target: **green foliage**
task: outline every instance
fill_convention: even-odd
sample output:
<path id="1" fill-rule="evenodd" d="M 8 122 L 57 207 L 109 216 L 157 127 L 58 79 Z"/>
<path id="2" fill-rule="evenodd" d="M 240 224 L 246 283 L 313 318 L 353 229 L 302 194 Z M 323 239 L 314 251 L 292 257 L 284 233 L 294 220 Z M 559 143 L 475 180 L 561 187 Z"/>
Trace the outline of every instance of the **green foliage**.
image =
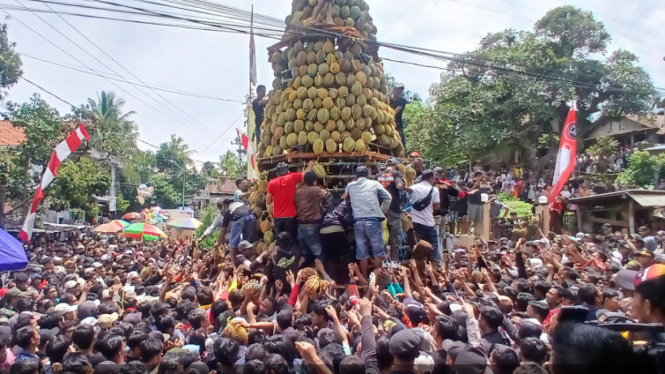
<path id="1" fill-rule="evenodd" d="M 533 214 L 531 210 L 532 206 L 530 203 L 524 202 L 516 198 L 512 194 L 498 193 L 497 199 L 501 202 L 505 203 L 509 208 L 511 212 L 517 212 L 518 217 L 529 216 Z"/>
<path id="2" fill-rule="evenodd" d="M 191 158 L 192 151 L 189 150 L 189 146 L 185 143 L 183 138 L 175 135 L 171 135 L 171 141 L 161 144 L 155 155 L 156 166 L 160 170 L 166 172 L 171 172 L 193 166 L 193 162 Z"/>
<path id="3" fill-rule="evenodd" d="M 224 155 L 220 156 L 220 170 L 222 175 L 226 175 L 230 179 L 234 179 L 238 178 L 240 174 L 242 174 L 244 170 L 242 169 L 240 164 L 235 154 L 231 151 L 227 151 Z"/>
<path id="4" fill-rule="evenodd" d="M 102 195 L 106 193 L 110 186 L 110 175 L 108 171 L 101 167 L 91 159 L 87 157 L 82 157 L 79 159 L 69 158 L 60 165 L 57 176 L 49 188 L 48 193 L 48 201 L 51 207 L 56 210 L 73 209 L 80 209 L 94 216 L 100 211 L 92 194 Z"/>
<path id="5" fill-rule="evenodd" d="M 591 156 L 598 156 L 602 157 L 609 156 L 615 154 L 618 150 L 620 145 L 618 141 L 613 138 L 608 136 L 604 136 L 597 139 L 596 143 L 587 148 L 586 153 Z"/>
<path id="6" fill-rule="evenodd" d="M 665 159 L 661 156 L 652 156 L 646 151 L 636 151 L 628 158 L 628 168 L 621 173 L 617 178 L 625 187 L 630 188 L 638 187 L 643 188 L 650 188 L 654 185 L 662 166 L 665 165 Z"/>
<path id="7" fill-rule="evenodd" d="M 449 66 L 450 72 L 442 74 L 442 82 L 432 86 L 430 102 L 411 118 L 409 137 L 414 148 L 420 149 L 433 160 L 451 164 L 450 160 L 465 159 L 499 163 L 510 162 L 517 151 L 526 166 L 539 169 L 553 161 L 557 148 L 554 136 L 543 140 L 542 134 L 558 134 L 563 127 L 568 110 L 567 101 L 578 99 L 579 107 L 577 130 L 578 139 L 582 139 L 596 128 L 626 115 L 643 115 L 649 113 L 657 98 L 649 75 L 638 65 L 635 54 L 621 50 L 612 52 L 607 50 L 609 36 L 602 23 L 595 20 L 592 14 L 570 6 L 562 6 L 549 11 L 535 26 L 534 31 L 519 32 L 511 29 L 488 35 L 481 42 L 479 48 Z M 550 150 L 544 157 L 535 158 L 538 148 Z M 530 73 L 528 75 L 508 72 L 503 68 Z M 592 123 L 589 118 L 600 118 Z"/>
<path id="8" fill-rule="evenodd" d="M 124 99 L 115 96 L 114 92 L 108 92 L 102 91 L 96 100 L 89 98 L 87 104 L 75 109 L 73 114 L 67 118 L 74 121 L 85 121 L 89 133 L 91 137 L 89 148 L 93 149 L 103 154 L 124 160 L 137 150 L 136 142 L 138 138 L 138 126 L 128 118 L 136 112 L 131 111 L 123 114 L 122 109 L 125 103 Z"/>
<path id="9" fill-rule="evenodd" d="M 16 84 L 23 73 L 21 69 L 22 65 L 22 62 L 19 55 L 15 50 L 15 43 L 10 42 L 7 35 L 7 24 L 0 24 L 0 88 L 6 89 Z M 0 91 L 0 99 L 4 98 L 6 91 Z"/>
<path id="10" fill-rule="evenodd" d="M 201 218 L 201 222 L 203 223 L 200 227 L 196 229 L 195 234 L 196 237 L 200 237 L 203 233 L 213 222 L 219 212 L 214 204 L 210 204 L 198 213 Z M 219 229 L 216 229 L 213 234 L 212 234 L 202 241 L 200 247 L 209 249 L 213 247 L 219 235 L 220 231 Z"/>
<path id="11" fill-rule="evenodd" d="M 62 124 L 62 120 L 57 110 L 48 105 L 39 95 L 35 94 L 28 102 L 20 104 L 11 102 L 7 104 L 5 117 L 14 125 L 23 129 L 26 139 L 12 154 L 12 159 L 7 171 L 7 175 L 9 182 L 9 196 L 14 199 L 23 200 L 30 194 L 30 189 L 34 188 L 42 176 L 31 172 L 32 165 L 46 167 L 55 147 L 66 135 Z"/>

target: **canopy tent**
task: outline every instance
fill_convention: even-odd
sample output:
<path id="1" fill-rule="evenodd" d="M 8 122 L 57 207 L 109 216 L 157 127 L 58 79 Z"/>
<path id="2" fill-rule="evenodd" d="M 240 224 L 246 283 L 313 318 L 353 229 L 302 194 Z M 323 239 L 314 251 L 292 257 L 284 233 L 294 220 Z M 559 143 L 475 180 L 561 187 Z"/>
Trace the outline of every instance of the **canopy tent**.
<path id="1" fill-rule="evenodd" d="M 0 229 L 0 271 L 5 271 L 22 270 L 27 268 L 28 260 L 24 249 L 22 243 L 4 230 Z"/>

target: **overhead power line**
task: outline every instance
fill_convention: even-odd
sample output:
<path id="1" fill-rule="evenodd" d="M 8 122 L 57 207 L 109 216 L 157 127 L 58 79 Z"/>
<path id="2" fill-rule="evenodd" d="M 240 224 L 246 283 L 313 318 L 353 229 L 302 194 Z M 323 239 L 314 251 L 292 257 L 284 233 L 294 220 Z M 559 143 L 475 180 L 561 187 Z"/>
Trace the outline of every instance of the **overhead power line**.
<path id="1" fill-rule="evenodd" d="M 160 91 L 172 93 L 180 95 L 213 100 L 234 103 L 243 103 L 246 101 L 220 98 L 206 95 L 188 92 L 174 89 L 164 88 L 146 84 L 133 82 L 127 80 L 105 75 L 95 70 L 87 70 L 52 61 L 44 59 L 24 53 L 19 53 L 21 56 L 68 69 L 75 71 L 100 77 L 120 82 L 151 88 Z"/>
<path id="2" fill-rule="evenodd" d="M 176 109 L 192 120 L 198 123 L 200 126 L 209 131 L 215 131 L 204 124 L 200 122 L 190 115 L 180 109 L 174 104 L 153 90 L 161 99 L 166 101 L 169 105 L 164 104 L 159 100 L 149 95 L 139 87 L 134 85 L 135 88 L 140 92 L 156 102 L 163 107 L 177 115 L 182 115 L 177 113 L 175 109 Z M 118 73 L 112 68 L 85 48 L 80 45 L 41 17 L 33 12 L 34 15 L 77 47 L 107 69 L 117 75 L 122 77 L 122 75 Z M 119 64 L 115 59 L 102 50 L 93 42 L 67 21 L 62 16 L 57 15 L 78 33 L 84 37 L 89 42 L 102 52 L 113 61 Z M 24 6 L 19 0 L 15 0 L 19 5 Z M 118 87 L 121 87 L 109 80 L 108 81 Z M 139 77 L 134 76 L 135 78 Z"/>
<path id="3" fill-rule="evenodd" d="M 180 125 L 181 125 L 189 129 L 194 129 L 202 133 L 206 133 L 195 127 L 193 127 L 182 122 L 176 118 L 166 113 L 162 110 L 156 108 L 139 97 L 133 94 L 111 80 L 107 78 L 104 78 L 110 83 L 124 92 L 128 95 L 134 98 L 156 112 Z M 23 25 L 30 30 L 55 47 L 70 57 L 74 60 L 79 62 L 84 65 L 87 69 L 94 70 L 90 66 L 82 62 L 71 54 L 31 27 L 24 22 L 12 15 L 8 11 L 3 11 L 15 20 Z"/>

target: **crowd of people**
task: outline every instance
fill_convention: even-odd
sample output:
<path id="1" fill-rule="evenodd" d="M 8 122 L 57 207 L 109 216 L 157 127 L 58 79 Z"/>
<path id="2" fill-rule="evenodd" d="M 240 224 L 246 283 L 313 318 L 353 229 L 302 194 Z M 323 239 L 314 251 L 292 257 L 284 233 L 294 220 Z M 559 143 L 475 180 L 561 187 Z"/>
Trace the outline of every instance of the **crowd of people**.
<path id="1" fill-rule="evenodd" d="M 579 233 L 575 236 L 550 234 L 533 241 L 503 239 L 485 242 L 478 237 L 473 244 L 440 250 L 436 219 L 446 198 L 458 193 L 442 169 L 422 170 L 415 159 L 418 182 L 408 187 L 393 160 L 373 179 L 366 167 L 356 168 L 357 180 L 348 184 L 343 199 L 335 200 L 319 185 L 311 163 L 303 172 L 292 173 L 282 164 L 267 188 L 267 202 L 274 205 L 275 249 L 260 251 L 250 241 L 257 221 L 247 210 L 248 181 L 238 180 L 238 190 L 232 199 L 220 202 L 220 216 L 203 235 L 208 236 L 218 227 L 223 228 L 217 245 L 211 251 L 169 242 L 136 242 L 120 236 L 107 238 L 73 235 L 64 242 L 40 237 L 25 247 L 31 261 L 27 270 L 2 276 L 0 320 L 0 370 L 11 374 L 170 373 L 307 374 L 386 373 L 519 373 L 655 372 L 651 362 L 635 353 L 633 340 L 652 344 L 648 330 L 631 334 L 602 327 L 607 322 L 634 322 L 662 324 L 665 319 L 665 232 L 652 232 L 644 226 L 633 236 L 605 224 L 599 233 Z M 472 194 L 484 192 L 487 176 L 478 170 L 469 181 L 469 214 L 476 214 Z M 405 230 L 422 240 L 403 253 Z M 413 227 L 402 226 L 405 204 Z"/>

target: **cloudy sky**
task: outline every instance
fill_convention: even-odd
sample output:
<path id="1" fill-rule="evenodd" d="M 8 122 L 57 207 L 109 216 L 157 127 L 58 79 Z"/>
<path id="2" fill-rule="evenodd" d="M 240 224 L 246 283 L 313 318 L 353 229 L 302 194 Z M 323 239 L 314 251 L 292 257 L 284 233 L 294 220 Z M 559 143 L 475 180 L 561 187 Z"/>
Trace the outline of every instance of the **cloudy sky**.
<path id="1" fill-rule="evenodd" d="M 135 111 L 133 118 L 140 126 L 141 139 L 152 144 L 167 141 L 172 133 L 182 136 L 197 153 L 193 156 L 198 161 L 215 160 L 228 149 L 236 127 L 243 127 L 243 107 L 241 103 L 248 91 L 248 37 L 244 35 L 133 24 L 68 16 L 64 17 L 86 36 L 87 40 L 55 14 L 39 14 L 43 19 L 65 35 L 60 34 L 30 12 L 9 10 L 10 17 L 4 10 L 0 14 L 8 18 L 10 40 L 17 43 L 17 50 L 27 56 L 23 58 L 25 77 L 71 103 L 78 105 L 103 90 L 112 91 L 126 100 L 125 111 Z M 377 27 L 379 40 L 458 53 L 474 49 L 485 34 L 509 28 L 528 30 L 547 10 L 567 2 L 555 0 L 367 0 Z M 662 25 L 665 13 L 661 0 L 622 1 L 614 0 L 577 0 L 574 5 L 594 12 L 597 18 L 604 22 L 613 39 L 611 49 L 623 48 L 636 53 L 657 87 L 665 87 L 665 29 Z M 386 71 L 425 98 L 431 83 L 439 79 L 440 70 L 386 62 Z M 214 100 L 160 92 L 163 98 L 146 88 L 139 89 L 129 84 L 116 82 L 117 86 L 98 76 L 86 74 L 34 59 L 42 59 L 85 70 L 90 68 L 107 75 L 120 74 L 124 80 L 138 82 L 137 77 L 147 84 L 231 101 Z M 291 0 L 217 0 L 224 4 L 248 10 L 254 5 L 255 12 L 282 19 L 289 13 Z M 23 80 L 9 91 L 8 100 L 22 102 L 37 91 L 63 114 L 69 111 L 68 106 Z M 266 49 L 275 41 L 257 37 L 258 68 L 260 82 L 270 86 L 272 74 Z M 383 57 L 443 67 L 442 62 L 384 49 L 379 53 Z M 0 4 L 47 9 L 42 3 L 24 0 L 0 0 Z M 89 42 L 97 45 L 134 75 L 130 74 Z M 36 34 L 30 28 L 44 36 L 49 42 Z M 80 48 L 87 50 L 95 59 Z"/>

